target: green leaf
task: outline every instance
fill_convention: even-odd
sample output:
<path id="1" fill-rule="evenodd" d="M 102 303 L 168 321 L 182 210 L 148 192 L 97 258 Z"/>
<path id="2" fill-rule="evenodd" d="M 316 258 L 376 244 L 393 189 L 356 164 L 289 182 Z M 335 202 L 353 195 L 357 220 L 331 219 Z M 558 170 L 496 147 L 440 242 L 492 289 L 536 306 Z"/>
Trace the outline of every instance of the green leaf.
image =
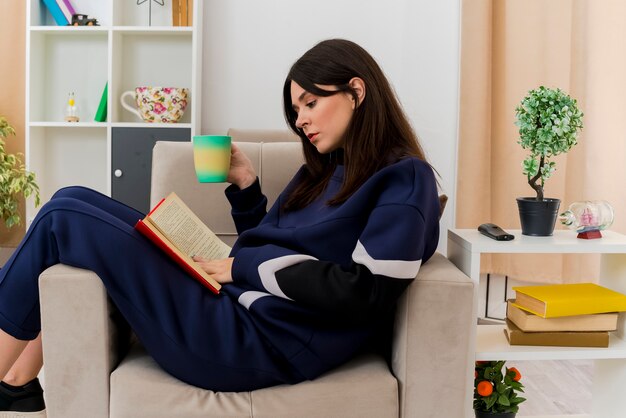
<path id="1" fill-rule="evenodd" d="M 19 225 L 20 221 L 20 219 L 19 215 L 13 214 L 15 215 L 10 216 L 7 218 L 5 223 L 8 228 L 10 228 L 14 226 Z"/>
<path id="2" fill-rule="evenodd" d="M 537 173 L 539 169 L 539 161 L 535 159 L 531 156 L 532 157 L 528 157 L 522 162 L 523 174 L 527 175 L 528 177 L 532 177 L 537 174 Z"/>
<path id="3" fill-rule="evenodd" d="M 509 406 L 510 404 L 508 397 L 504 395 L 499 395 L 498 399 L 498 403 L 502 405 Z"/>
<path id="4" fill-rule="evenodd" d="M 497 370 L 493 367 L 487 367 L 484 372 L 483 377 L 488 380 L 492 381 L 496 378 L 497 374 Z"/>
<path id="5" fill-rule="evenodd" d="M 18 202 L 21 197 L 28 198 L 34 195 L 35 206 L 39 206 L 40 202 L 39 188 L 36 182 L 34 173 L 27 171 L 22 161 L 23 153 L 7 154 L 5 148 L 5 141 L 1 138 L 5 138 L 9 135 L 15 135 L 15 131 L 8 123 L 5 117 L 0 116 L 0 216 L 4 221 L 6 226 L 9 228 L 20 224 L 21 220 L 19 214 Z"/>
<path id="6" fill-rule="evenodd" d="M 486 409 L 491 409 L 498 399 L 498 396 L 495 392 L 486 399 Z"/>
<path id="7" fill-rule="evenodd" d="M 495 388 L 496 386 L 496 391 L 500 394 L 504 394 L 507 388 L 507 385 L 506 385 L 501 382 L 496 382 Z"/>

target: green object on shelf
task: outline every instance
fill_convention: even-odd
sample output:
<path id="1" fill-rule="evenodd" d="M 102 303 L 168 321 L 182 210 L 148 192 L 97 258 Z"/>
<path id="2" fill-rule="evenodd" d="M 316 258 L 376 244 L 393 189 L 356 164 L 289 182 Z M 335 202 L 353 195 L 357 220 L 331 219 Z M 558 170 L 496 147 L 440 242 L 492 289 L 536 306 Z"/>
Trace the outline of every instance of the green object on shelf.
<path id="1" fill-rule="evenodd" d="M 0 221 L 3 221 L 7 228 L 10 228 L 21 223 L 21 217 L 19 212 L 20 200 L 22 198 L 34 197 L 35 208 L 40 204 L 39 186 L 36 181 L 34 173 L 25 169 L 21 159 L 23 155 L 19 153 L 15 154 L 8 153 L 5 148 L 5 140 L 11 135 L 16 135 L 15 131 L 4 116 L 0 116 Z"/>
<path id="2" fill-rule="evenodd" d="M 105 85 L 101 98 L 99 105 L 94 118 L 95 122 L 105 122 L 107 118 L 107 112 L 108 90 L 108 81 Z"/>

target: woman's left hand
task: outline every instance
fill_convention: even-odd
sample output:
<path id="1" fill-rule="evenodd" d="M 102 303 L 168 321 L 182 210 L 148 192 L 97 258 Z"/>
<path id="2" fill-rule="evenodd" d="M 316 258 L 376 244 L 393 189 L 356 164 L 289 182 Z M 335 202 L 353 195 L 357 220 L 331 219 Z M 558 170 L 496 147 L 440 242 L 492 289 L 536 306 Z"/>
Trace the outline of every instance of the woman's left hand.
<path id="1" fill-rule="evenodd" d="M 234 258 L 230 257 L 225 259 L 209 260 L 196 256 L 191 258 L 198 263 L 205 272 L 212 276 L 215 280 L 221 284 L 233 283 L 231 271 Z"/>

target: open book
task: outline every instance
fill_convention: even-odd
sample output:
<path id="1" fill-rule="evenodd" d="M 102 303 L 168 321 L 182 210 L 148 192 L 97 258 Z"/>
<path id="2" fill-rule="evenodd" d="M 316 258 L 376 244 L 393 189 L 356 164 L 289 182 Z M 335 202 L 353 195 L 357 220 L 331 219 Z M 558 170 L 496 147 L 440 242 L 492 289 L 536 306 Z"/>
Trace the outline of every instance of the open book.
<path id="1" fill-rule="evenodd" d="M 146 217 L 136 223 L 135 228 L 153 242 L 165 252 L 186 271 L 193 277 L 210 290 L 218 294 L 221 286 L 216 280 L 203 270 L 191 257 L 198 256 L 207 259 L 223 259 L 229 256 L 231 248 L 218 238 L 190 209 L 174 192 L 158 203 Z"/>

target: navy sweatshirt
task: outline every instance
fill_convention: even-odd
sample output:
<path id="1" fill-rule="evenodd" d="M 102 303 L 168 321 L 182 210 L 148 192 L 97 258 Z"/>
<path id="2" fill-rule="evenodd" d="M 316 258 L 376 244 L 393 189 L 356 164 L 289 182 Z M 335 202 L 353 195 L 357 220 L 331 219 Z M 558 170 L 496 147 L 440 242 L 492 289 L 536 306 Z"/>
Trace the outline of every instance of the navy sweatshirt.
<path id="1" fill-rule="evenodd" d="M 232 215 L 240 235 L 231 253 L 234 258 L 232 273 L 234 285 L 223 288 L 249 311 L 268 340 L 303 376 L 310 379 L 348 359 L 367 339 L 393 309 L 398 298 L 415 277 L 421 264 L 429 259 L 437 247 L 439 232 L 439 207 L 436 184 L 432 168 L 424 162 L 415 158 L 405 158 L 375 173 L 350 198 L 340 205 L 329 206 L 325 203 L 339 191 L 343 180 L 343 166 L 337 167 L 325 191 L 315 202 L 300 210 L 284 213 L 280 207 L 287 194 L 299 180 L 305 167 L 301 168 L 267 214 L 265 210 L 267 201 L 261 192 L 258 182 L 242 191 L 232 185 L 225 192 L 233 208 Z"/>

